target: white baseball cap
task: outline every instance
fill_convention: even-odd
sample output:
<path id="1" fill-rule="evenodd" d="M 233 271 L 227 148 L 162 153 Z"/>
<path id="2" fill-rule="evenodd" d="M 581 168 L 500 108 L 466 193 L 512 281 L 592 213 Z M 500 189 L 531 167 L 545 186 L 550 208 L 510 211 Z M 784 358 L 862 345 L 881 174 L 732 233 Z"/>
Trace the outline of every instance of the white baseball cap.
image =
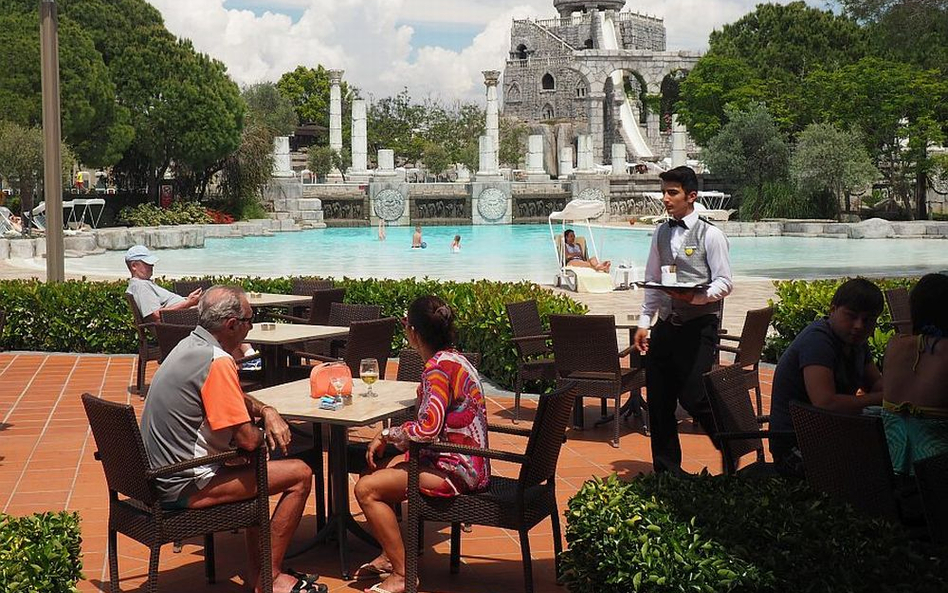
<path id="1" fill-rule="evenodd" d="M 151 253 L 148 248 L 143 245 L 135 245 L 128 249 L 125 255 L 125 262 L 142 261 L 147 264 L 154 265 L 159 261 L 159 258 Z"/>

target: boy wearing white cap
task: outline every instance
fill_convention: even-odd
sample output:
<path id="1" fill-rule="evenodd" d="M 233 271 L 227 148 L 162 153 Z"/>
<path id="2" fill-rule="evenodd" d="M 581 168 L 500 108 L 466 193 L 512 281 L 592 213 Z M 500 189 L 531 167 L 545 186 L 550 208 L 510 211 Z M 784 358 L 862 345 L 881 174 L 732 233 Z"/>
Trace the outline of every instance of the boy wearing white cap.
<path id="1" fill-rule="evenodd" d="M 161 311 L 185 309 L 196 306 L 202 294 L 202 290 L 198 289 L 194 291 L 185 298 L 159 286 L 152 281 L 154 266 L 159 259 L 143 245 L 136 245 L 126 250 L 125 261 L 131 275 L 126 293 L 131 295 L 135 301 L 143 318 L 147 321 L 161 321 Z"/>

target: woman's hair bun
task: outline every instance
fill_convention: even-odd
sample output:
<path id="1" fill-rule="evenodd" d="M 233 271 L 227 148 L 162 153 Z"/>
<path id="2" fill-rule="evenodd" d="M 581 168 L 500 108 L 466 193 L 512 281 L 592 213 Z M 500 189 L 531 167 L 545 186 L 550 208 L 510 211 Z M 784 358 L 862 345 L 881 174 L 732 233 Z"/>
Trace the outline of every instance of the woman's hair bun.
<path id="1" fill-rule="evenodd" d="M 451 309 L 446 305 L 442 305 L 435 310 L 435 314 L 439 317 L 446 323 L 450 321 L 453 317 L 453 313 Z"/>

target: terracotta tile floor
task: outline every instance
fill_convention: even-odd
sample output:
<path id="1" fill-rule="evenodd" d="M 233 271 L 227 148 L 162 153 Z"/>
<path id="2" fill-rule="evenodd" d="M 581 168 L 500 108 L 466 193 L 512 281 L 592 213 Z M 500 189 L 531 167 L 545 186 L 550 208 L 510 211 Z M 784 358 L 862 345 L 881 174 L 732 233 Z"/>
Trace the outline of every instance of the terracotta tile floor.
<path id="1" fill-rule="evenodd" d="M 87 579 L 79 584 L 80 591 L 107 590 L 106 538 L 107 520 L 107 492 L 102 471 L 93 457 L 95 446 L 78 396 L 85 391 L 97 393 L 110 400 L 131 403 L 140 412 L 143 400 L 128 391 L 134 383 L 134 357 L 0 352 L 0 511 L 16 515 L 51 510 L 77 510 L 82 518 L 84 570 Z M 478 527 L 462 538 L 462 567 L 458 576 L 448 573 L 448 530 L 429 524 L 425 540 L 429 547 L 421 558 L 422 591 L 481 592 L 522 591 L 520 548 L 516 532 Z M 558 491 L 561 509 L 587 478 L 618 472 L 624 478 L 651 471 L 648 440 L 636 427 L 622 426 L 621 448 L 609 447 L 612 426 L 571 432 L 558 464 Z M 170 545 L 162 549 L 159 590 L 226 593 L 245 590 L 240 575 L 245 556 L 242 535 L 225 533 L 217 535 L 217 585 L 204 583 L 202 548 L 197 540 L 185 543 L 182 553 L 174 554 Z M 295 569 L 319 572 L 332 591 L 359 591 L 365 584 L 340 581 L 336 547 L 325 544 L 291 562 Z M 554 584 L 550 524 L 546 522 L 536 527 L 530 536 L 536 591 L 565 591 Z M 118 546 L 122 591 L 141 589 L 147 570 L 147 548 L 120 535 Z M 692 433 L 688 422 L 681 424 L 686 471 L 720 471 L 720 459 L 704 435 Z M 510 399 L 491 398 L 488 405 L 493 422 L 509 422 Z M 374 557 L 373 549 L 350 537 L 353 567 Z M 494 448 L 522 451 L 524 439 L 499 434 L 491 440 Z M 313 506 L 309 507 L 296 536 L 300 543 L 314 532 Z M 598 414 L 598 405 L 587 405 L 587 425 L 591 426 Z M 761 370 L 765 393 L 770 394 L 771 369 Z M 495 472 L 511 475 L 513 465 L 496 464 Z M 529 419 L 532 402 L 527 400 L 523 417 Z M 387 376 L 395 376 L 392 365 Z"/>

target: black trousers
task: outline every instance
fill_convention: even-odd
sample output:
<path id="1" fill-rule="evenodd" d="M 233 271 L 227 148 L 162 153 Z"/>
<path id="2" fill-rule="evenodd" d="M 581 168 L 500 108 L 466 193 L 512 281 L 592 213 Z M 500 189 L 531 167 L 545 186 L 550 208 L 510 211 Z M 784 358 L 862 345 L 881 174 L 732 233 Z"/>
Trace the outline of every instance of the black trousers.
<path id="1" fill-rule="evenodd" d="M 678 470 L 681 465 L 681 450 L 675 413 L 679 402 L 692 417 L 699 422 L 706 433 L 713 437 L 715 429 L 709 401 L 705 391 L 702 375 L 710 370 L 716 358 L 719 321 L 716 315 L 706 315 L 678 325 L 662 319 L 652 328 L 646 360 L 646 380 L 652 456 L 655 471 Z"/>

